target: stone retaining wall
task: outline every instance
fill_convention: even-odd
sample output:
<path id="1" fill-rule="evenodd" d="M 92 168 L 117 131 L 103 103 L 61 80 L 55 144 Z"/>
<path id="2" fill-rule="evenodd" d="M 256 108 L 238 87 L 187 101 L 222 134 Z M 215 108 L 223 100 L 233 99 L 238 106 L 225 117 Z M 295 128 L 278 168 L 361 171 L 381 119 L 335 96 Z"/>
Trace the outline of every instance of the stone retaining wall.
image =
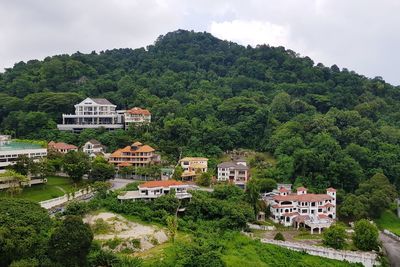
<path id="1" fill-rule="evenodd" d="M 361 263 L 367 267 L 372 267 L 378 264 L 377 258 L 377 254 L 373 252 L 366 252 L 350 251 L 338 250 L 330 248 L 321 247 L 317 246 L 307 245 L 300 243 L 296 243 L 292 242 L 282 241 L 267 239 L 261 239 L 260 241 L 264 243 L 272 244 L 276 245 L 297 251 L 305 252 L 311 255 L 323 257 L 338 260 L 344 261 L 345 260 L 352 263 Z"/>

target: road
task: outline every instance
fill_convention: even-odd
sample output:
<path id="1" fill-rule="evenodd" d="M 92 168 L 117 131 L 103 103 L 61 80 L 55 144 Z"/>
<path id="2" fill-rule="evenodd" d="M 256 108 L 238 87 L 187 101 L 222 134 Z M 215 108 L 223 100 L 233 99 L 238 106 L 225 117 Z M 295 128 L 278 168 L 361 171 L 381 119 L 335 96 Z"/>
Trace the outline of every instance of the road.
<path id="1" fill-rule="evenodd" d="M 392 238 L 380 232 L 379 237 L 380 241 L 381 241 L 384 248 L 389 259 L 391 266 L 392 267 L 400 267 L 400 242 L 395 240 Z"/>
<path id="2" fill-rule="evenodd" d="M 112 185 L 111 189 L 112 191 L 122 188 L 128 184 L 134 182 L 135 180 L 130 179 L 126 179 L 117 178 L 110 180 L 110 181 Z"/>

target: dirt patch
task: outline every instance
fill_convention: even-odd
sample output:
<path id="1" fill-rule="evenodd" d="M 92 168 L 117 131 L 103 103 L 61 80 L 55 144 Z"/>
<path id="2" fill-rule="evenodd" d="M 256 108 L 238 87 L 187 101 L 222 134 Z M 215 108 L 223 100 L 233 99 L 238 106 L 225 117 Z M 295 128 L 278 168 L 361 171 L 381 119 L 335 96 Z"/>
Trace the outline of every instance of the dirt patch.
<path id="1" fill-rule="evenodd" d="M 98 240 L 102 243 L 104 248 L 117 252 L 121 252 L 132 253 L 147 250 L 159 244 L 166 242 L 168 239 L 167 235 L 163 229 L 155 226 L 149 226 L 127 220 L 123 216 L 109 212 L 102 212 L 98 214 L 85 216 L 84 221 L 90 225 L 95 234 L 94 239 Z"/>

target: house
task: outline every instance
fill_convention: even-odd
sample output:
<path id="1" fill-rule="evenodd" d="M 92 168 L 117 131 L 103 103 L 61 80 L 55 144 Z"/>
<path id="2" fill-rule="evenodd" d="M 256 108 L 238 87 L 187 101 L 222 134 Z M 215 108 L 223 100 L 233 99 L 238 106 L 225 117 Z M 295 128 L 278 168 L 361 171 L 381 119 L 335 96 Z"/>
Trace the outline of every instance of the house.
<path id="1" fill-rule="evenodd" d="M 183 170 L 182 177 L 184 179 L 189 180 L 193 180 L 196 176 L 198 174 L 205 172 L 207 172 L 208 168 L 208 160 L 207 158 L 199 157 L 185 157 L 180 160 L 180 164 Z"/>
<path id="2" fill-rule="evenodd" d="M 327 228 L 333 223 L 336 218 L 336 190 L 332 188 L 328 188 L 325 194 L 316 194 L 308 193 L 306 188 L 302 187 L 297 188 L 297 193 L 292 193 L 291 188 L 282 187 L 278 189 L 279 193 L 272 197 L 270 203 L 271 216 L 273 221 L 277 223 L 280 223 L 286 226 L 307 227 L 311 229 L 311 233 L 313 233 L 314 229 L 318 229 L 319 233 L 320 233 L 322 229 Z"/>
<path id="3" fill-rule="evenodd" d="M 11 139 L 11 136 L 7 135 L 0 135 L 0 171 L 3 172 L 6 167 L 15 164 L 18 158 L 19 157 L 24 155 L 35 160 L 47 156 L 47 149 L 38 144 L 35 144 L 27 142 L 15 141 Z"/>
<path id="4" fill-rule="evenodd" d="M 173 190 L 176 198 L 181 199 L 189 199 L 193 196 L 187 192 L 189 185 L 179 181 L 173 180 L 168 180 L 166 181 L 152 181 L 146 182 L 138 186 L 139 190 L 133 191 L 128 191 L 123 195 L 118 196 L 118 199 L 122 201 L 125 200 L 149 200 L 157 198 L 164 195 L 172 193 Z"/>
<path id="5" fill-rule="evenodd" d="M 124 117 L 125 129 L 128 129 L 130 124 L 141 124 L 150 123 L 151 121 L 151 114 L 147 109 L 143 109 L 138 107 L 134 107 L 134 108 L 127 110 L 124 113 Z"/>
<path id="6" fill-rule="evenodd" d="M 84 129 L 103 128 L 110 130 L 122 128 L 124 127 L 123 122 L 123 112 L 117 112 L 116 105 L 112 104 L 111 102 L 104 98 L 90 98 L 88 97 L 78 104 L 74 105 L 75 109 L 75 114 L 62 114 L 62 124 L 58 124 L 57 126 L 59 130 L 68 131 L 79 132 Z"/>
<path id="7" fill-rule="evenodd" d="M 244 189 L 246 184 L 249 179 L 249 168 L 245 160 L 235 160 L 237 161 L 224 162 L 217 165 L 217 181 L 224 182 L 222 181 L 227 181 L 232 183 Z"/>
<path id="8" fill-rule="evenodd" d="M 71 151 L 78 151 L 78 147 L 74 145 L 69 144 L 62 142 L 56 142 L 52 141 L 48 143 L 48 149 L 50 150 L 64 154 L 65 154 Z"/>
<path id="9" fill-rule="evenodd" d="M 126 167 L 144 167 L 149 165 L 152 163 L 156 163 L 160 162 L 160 156 L 155 153 L 155 149 L 148 145 L 144 145 L 139 142 L 134 142 L 133 144 L 124 148 L 117 150 L 111 154 L 109 158 L 109 162 L 114 164 L 117 168 Z"/>
<path id="10" fill-rule="evenodd" d="M 82 151 L 87 154 L 89 155 L 89 157 L 93 158 L 99 155 L 103 156 L 103 158 L 106 154 L 105 153 L 105 145 L 104 147 L 101 143 L 94 139 L 90 139 L 92 140 L 87 141 L 82 148 Z"/>

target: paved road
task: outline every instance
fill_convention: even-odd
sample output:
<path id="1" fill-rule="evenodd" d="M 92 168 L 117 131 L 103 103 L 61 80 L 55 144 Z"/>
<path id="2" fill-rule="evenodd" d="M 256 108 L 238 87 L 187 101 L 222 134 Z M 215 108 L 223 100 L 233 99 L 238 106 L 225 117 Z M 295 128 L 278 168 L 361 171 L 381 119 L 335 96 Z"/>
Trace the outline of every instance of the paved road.
<path id="1" fill-rule="evenodd" d="M 134 180 L 130 179 L 126 179 L 116 178 L 109 181 L 113 184 L 112 185 L 111 189 L 112 191 L 122 188 L 128 184 L 134 182 Z"/>
<path id="2" fill-rule="evenodd" d="M 392 267 L 400 267 L 400 242 L 399 242 L 388 236 L 380 232 L 379 237 L 380 240 L 388 256 L 391 266 Z"/>

